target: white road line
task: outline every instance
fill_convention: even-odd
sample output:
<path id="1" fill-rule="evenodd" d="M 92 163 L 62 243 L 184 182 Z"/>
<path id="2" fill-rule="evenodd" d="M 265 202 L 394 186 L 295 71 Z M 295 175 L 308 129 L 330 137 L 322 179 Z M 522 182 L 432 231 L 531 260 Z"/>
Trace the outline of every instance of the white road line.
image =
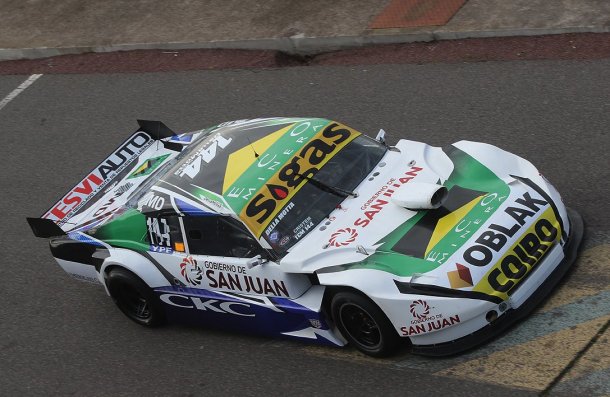
<path id="1" fill-rule="evenodd" d="M 2 109 L 11 101 L 32 84 L 39 78 L 43 75 L 41 74 L 34 74 L 29 76 L 25 81 L 3 99 L 0 102 L 0 110 Z"/>

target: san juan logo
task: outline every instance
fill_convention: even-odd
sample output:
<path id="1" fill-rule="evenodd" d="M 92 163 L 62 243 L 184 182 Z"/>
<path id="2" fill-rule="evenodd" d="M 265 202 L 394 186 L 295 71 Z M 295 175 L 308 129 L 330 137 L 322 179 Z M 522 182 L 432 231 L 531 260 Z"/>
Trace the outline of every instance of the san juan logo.
<path id="1" fill-rule="evenodd" d="M 419 299 L 414 301 L 410 304 L 409 309 L 412 318 L 407 326 L 401 327 L 401 334 L 404 336 L 408 336 L 417 335 L 440 330 L 447 327 L 460 323 L 459 315 L 456 314 L 448 317 L 439 312 L 434 306 L 431 306 L 424 300 Z"/>
<path id="2" fill-rule="evenodd" d="M 329 243 L 331 246 L 338 247 L 345 246 L 355 241 L 358 234 L 355 229 L 349 228 L 343 228 L 345 229 L 340 229 L 332 234 Z"/>
<path id="3" fill-rule="evenodd" d="M 426 301 L 421 300 L 417 300 L 410 304 L 410 313 L 416 318 L 420 320 L 424 319 L 428 316 L 430 312 L 430 308 Z"/>
<path id="4" fill-rule="evenodd" d="M 191 256 L 184 258 L 180 265 L 180 270 L 181 274 L 185 279 L 188 283 L 196 286 L 201 284 L 203 276 L 203 271 L 195 259 Z"/>

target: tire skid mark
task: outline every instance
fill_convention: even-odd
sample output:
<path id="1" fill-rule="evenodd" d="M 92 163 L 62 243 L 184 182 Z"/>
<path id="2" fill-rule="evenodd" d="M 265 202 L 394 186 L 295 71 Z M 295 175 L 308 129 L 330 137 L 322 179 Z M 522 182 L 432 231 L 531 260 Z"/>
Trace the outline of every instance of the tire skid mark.
<path id="1" fill-rule="evenodd" d="M 582 394 L 590 396 L 599 396 L 610 395 L 610 321 L 609 319 L 599 332 L 593 338 L 581 356 L 567 367 L 545 391 L 548 393 L 565 393 L 571 395 L 578 394 Z"/>

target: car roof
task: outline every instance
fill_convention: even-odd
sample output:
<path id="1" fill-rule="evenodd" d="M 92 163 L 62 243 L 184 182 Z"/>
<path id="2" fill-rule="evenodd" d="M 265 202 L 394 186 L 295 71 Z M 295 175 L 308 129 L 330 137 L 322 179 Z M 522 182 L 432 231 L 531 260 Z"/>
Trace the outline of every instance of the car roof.
<path id="1" fill-rule="evenodd" d="M 286 165 L 298 161 L 304 165 L 300 172 L 306 172 L 312 165 L 298 155 L 304 156 L 302 149 L 311 142 L 316 141 L 322 145 L 325 139 L 328 146 L 340 150 L 341 146 L 335 145 L 332 139 L 323 134 L 336 137 L 340 133 L 346 134 L 352 139 L 360 133 L 334 121 L 321 118 L 264 118 L 266 119 L 241 120 L 224 123 L 211 128 L 180 135 L 174 138 L 187 146 L 180 154 L 168 170 L 156 181 L 151 190 L 167 193 L 171 198 L 165 202 L 165 209 L 176 209 L 180 212 L 195 215 L 208 215 L 212 214 L 231 215 L 240 219 L 252 230 L 253 225 L 246 212 L 246 206 L 263 193 L 274 196 L 279 200 L 289 199 L 288 194 L 294 194 L 297 189 L 287 189 L 278 178 L 279 174 Z M 277 203 L 276 209 L 283 207 L 288 200 Z M 312 155 L 308 149 L 307 156 Z"/>

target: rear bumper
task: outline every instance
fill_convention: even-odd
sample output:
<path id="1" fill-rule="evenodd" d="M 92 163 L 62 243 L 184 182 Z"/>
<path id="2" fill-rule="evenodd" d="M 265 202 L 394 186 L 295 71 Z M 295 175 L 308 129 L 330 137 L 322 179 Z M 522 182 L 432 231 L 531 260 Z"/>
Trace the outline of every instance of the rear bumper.
<path id="1" fill-rule="evenodd" d="M 412 345 L 412 353 L 430 356 L 445 356 L 460 353 L 481 344 L 498 335 L 526 316 L 547 297 L 575 261 L 584 233 L 584 223 L 582 217 L 575 211 L 567 208 L 568 216 L 571 225 L 570 234 L 564 248 L 564 258 L 530 296 L 517 309 L 509 309 L 496 320 L 471 334 L 449 342 L 427 345 Z"/>

